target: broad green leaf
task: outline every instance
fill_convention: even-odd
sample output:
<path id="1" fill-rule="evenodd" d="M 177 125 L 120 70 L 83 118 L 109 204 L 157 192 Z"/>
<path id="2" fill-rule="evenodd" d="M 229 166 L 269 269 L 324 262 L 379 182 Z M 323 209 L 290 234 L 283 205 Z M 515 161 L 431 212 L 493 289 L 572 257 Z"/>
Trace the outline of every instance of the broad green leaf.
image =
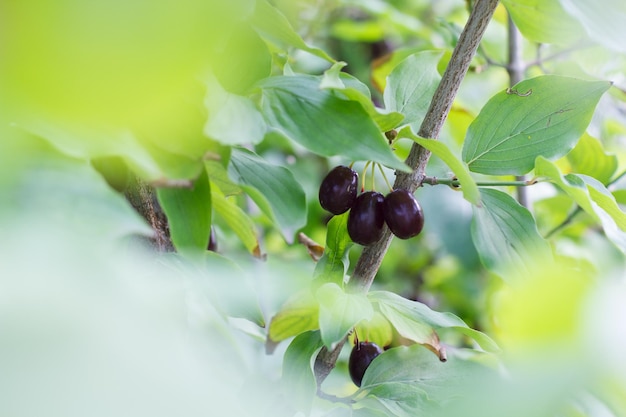
<path id="1" fill-rule="evenodd" d="M 581 26 L 578 20 L 567 14 L 558 0 L 503 0 L 502 2 L 516 25 L 525 38 L 537 43 L 546 43 L 569 44 L 581 37 Z"/>
<path id="2" fill-rule="evenodd" d="M 542 157 L 538 157 L 536 161 L 535 176 L 545 178 L 559 187 L 577 203 L 582 209 L 593 217 L 597 221 L 599 220 L 592 206 L 589 193 L 583 181 L 577 175 L 562 175 L 558 167 L 552 162 Z"/>
<path id="3" fill-rule="evenodd" d="M 358 323 L 363 320 L 367 320 L 371 319 L 374 311 L 372 305 L 365 295 L 361 294 L 351 294 L 344 291 L 341 287 L 334 283 L 328 283 L 323 285 L 317 290 L 315 295 L 319 303 L 319 324 L 323 341 L 325 346 L 332 350 L 339 341 Z"/>
<path id="4" fill-rule="evenodd" d="M 410 127 L 406 127 L 399 132 L 398 137 L 406 137 L 413 140 L 423 147 L 427 149 L 441 159 L 454 173 L 461 183 L 461 188 L 465 199 L 473 204 L 480 205 L 480 195 L 479 190 L 475 182 L 464 163 L 460 161 L 444 143 L 436 140 L 420 138 L 411 132 Z"/>
<path id="5" fill-rule="evenodd" d="M 340 155 L 353 160 L 371 160 L 396 169 L 405 170 L 410 169 L 394 155 L 379 128 L 359 102 L 339 98 L 334 91 L 320 88 L 320 77 L 304 75 L 286 77 L 272 77 L 260 83 L 263 96 L 262 103 L 263 111 L 270 127 L 276 130 L 315 153 L 326 156 Z"/>
<path id="6" fill-rule="evenodd" d="M 211 189 L 207 173 L 204 172 L 195 180 L 191 189 L 183 188 L 157 188 L 156 192 L 159 203 L 167 216 L 171 240 L 175 248 L 181 252 L 194 249 L 204 251 L 208 247 L 211 224 L 212 211 L 211 198 Z"/>
<path id="7" fill-rule="evenodd" d="M 312 47 L 306 44 L 293 28 L 285 16 L 265 0 L 257 0 L 254 14 L 252 18 L 252 23 L 256 30 L 267 40 L 277 45 L 284 47 L 294 47 L 310 53 L 330 62 L 335 62 L 327 53 L 318 48 Z"/>
<path id="8" fill-rule="evenodd" d="M 485 351 L 494 352 L 499 350 L 495 342 L 483 333 L 469 328 L 463 320 L 451 313 L 444 313 L 433 311 L 427 306 L 419 302 L 410 300 L 393 293 L 385 291 L 372 291 L 368 295 L 371 301 L 377 303 L 381 311 L 401 335 L 418 343 L 429 344 L 432 340 L 432 331 L 444 328 L 448 328 L 463 334 L 475 340 Z"/>
<path id="9" fill-rule="evenodd" d="M 406 58 L 395 67 L 387 79 L 384 95 L 385 106 L 388 110 L 398 112 L 405 116 L 403 123 L 408 125 L 417 132 L 428 109 L 432 98 L 441 78 L 437 69 L 438 63 L 443 53 L 439 51 L 420 51 Z"/>
<path id="10" fill-rule="evenodd" d="M 335 216 L 328 222 L 327 227 L 326 243 L 323 255 L 318 262 L 315 269 L 314 276 L 324 281 L 333 282 L 340 285 L 343 284 L 344 277 L 349 265 L 349 250 L 352 245 L 352 241 L 347 232 L 347 221 L 349 213 Z"/>
<path id="11" fill-rule="evenodd" d="M 597 42 L 615 51 L 626 53 L 626 46 L 622 40 L 626 38 L 626 27 L 623 23 L 626 18 L 626 3 L 620 0 L 604 0 L 600 3 L 596 3 L 583 0 L 560 0 L 561 4 L 568 14 L 580 22 L 590 37 Z"/>
<path id="12" fill-rule="evenodd" d="M 481 260 L 487 268 L 506 280 L 518 275 L 523 275 L 532 271 L 533 266 L 546 259 L 551 259 L 552 255 L 550 245 L 539 234 L 532 214 L 509 195 L 503 192 L 492 189 L 481 189 L 482 207 L 473 206 L 474 216 L 471 227 L 472 238 Z"/>
<path id="13" fill-rule="evenodd" d="M 288 338 L 310 330 L 315 330 L 319 328 L 319 305 L 317 300 L 309 290 L 305 290 L 294 295 L 283 305 L 281 309 L 272 319 L 269 328 L 269 339 L 274 342 L 278 342 Z"/>
<path id="14" fill-rule="evenodd" d="M 244 188 L 262 210 L 280 229 L 287 242 L 292 243 L 295 232 L 306 224 L 306 215 L 307 211 L 305 194 L 301 186 L 290 171 L 284 167 L 270 164 L 260 157 L 252 152 L 241 148 L 233 148 L 231 155 L 229 173 L 232 179 Z"/>
<path id="15" fill-rule="evenodd" d="M 259 258 L 263 258 L 257 237 L 257 233 L 255 225 L 251 218 L 230 198 L 225 197 L 217 185 L 211 182 L 211 202 L 215 213 L 221 217 L 239 238 L 249 252 Z"/>
<path id="16" fill-rule="evenodd" d="M 299 335 L 291 342 L 284 355 L 283 360 L 283 366 L 282 383 L 286 392 L 288 392 L 287 400 L 297 409 L 308 414 L 317 391 L 317 384 L 315 376 L 313 372 L 313 364 L 317 354 L 323 346 L 319 331 L 309 331 Z"/>
<path id="17" fill-rule="evenodd" d="M 231 93 L 223 89 L 216 79 L 209 77 L 207 81 L 207 92 L 204 103 L 208 113 L 208 118 L 204 126 L 204 134 L 212 139 L 225 145 L 255 144 L 260 142 L 264 137 L 267 127 L 263 117 L 250 98 Z"/>
<path id="18" fill-rule="evenodd" d="M 391 325 L 384 315 L 377 311 L 375 311 L 371 319 L 361 321 L 355 328 L 355 332 L 354 336 L 359 338 L 357 339 L 361 341 L 367 341 L 375 343 L 379 346 L 384 347 L 391 344 L 393 337 L 393 330 Z"/>
<path id="19" fill-rule="evenodd" d="M 610 180 L 617 169 L 618 165 L 617 156 L 613 154 L 607 154 L 604 150 L 600 141 L 586 133 L 585 133 L 571 152 L 567 154 L 567 158 L 572 168 L 573 172 L 590 176 L 595 178 L 603 184 L 607 184 Z"/>
<path id="20" fill-rule="evenodd" d="M 494 175 L 521 175 L 530 171 L 534 166 L 535 157 L 540 156 L 552 159 L 565 155 L 583 134 L 590 121 L 597 103 L 603 93 L 610 87 L 611 83 L 603 81 L 586 81 L 561 76 L 545 75 L 520 82 L 510 90 L 504 91 L 493 96 L 483 108 L 468 130 L 462 153 L 462 159 L 468 164 L 470 171 Z"/>

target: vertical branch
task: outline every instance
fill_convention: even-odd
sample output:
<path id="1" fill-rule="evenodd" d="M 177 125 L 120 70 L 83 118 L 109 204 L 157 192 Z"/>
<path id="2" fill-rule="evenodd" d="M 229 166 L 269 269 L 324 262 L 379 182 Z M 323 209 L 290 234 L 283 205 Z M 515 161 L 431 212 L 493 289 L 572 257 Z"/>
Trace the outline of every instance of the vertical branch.
<path id="1" fill-rule="evenodd" d="M 509 82 L 512 87 L 524 79 L 525 65 L 523 61 L 523 53 L 522 36 L 509 14 L 508 19 L 508 61 L 506 66 L 509 77 Z M 517 201 L 523 206 L 528 208 L 529 204 L 528 199 L 528 190 L 524 187 L 517 187 Z M 522 181 L 526 181 L 526 176 L 517 176 L 515 180 Z"/>
<path id="2" fill-rule="evenodd" d="M 498 0 L 476 0 L 467 22 L 460 36 L 445 72 L 431 102 L 418 133 L 421 137 L 433 139 L 437 139 L 450 110 L 461 83 L 464 78 L 489 22 L 498 4 Z M 352 291 L 364 293 L 368 291 L 380 266 L 393 237 L 389 229 L 385 226 L 382 238 L 377 242 L 369 246 L 365 247 L 357 263 L 349 284 Z M 397 172 L 394 187 L 408 190 L 413 193 L 421 183 L 425 175 L 425 169 L 430 157 L 430 152 L 415 143 L 412 147 L 406 162 L 412 169 L 411 173 Z M 315 361 L 315 374 L 319 386 L 331 371 L 335 364 L 343 343 L 341 343 L 332 351 L 322 349 Z"/>

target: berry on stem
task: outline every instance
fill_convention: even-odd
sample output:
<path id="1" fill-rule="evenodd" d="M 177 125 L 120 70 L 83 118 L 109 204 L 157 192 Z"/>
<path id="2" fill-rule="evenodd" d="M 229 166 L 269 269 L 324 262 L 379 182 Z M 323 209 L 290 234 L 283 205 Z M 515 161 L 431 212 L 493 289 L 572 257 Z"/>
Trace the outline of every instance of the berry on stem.
<path id="1" fill-rule="evenodd" d="M 336 215 L 344 213 L 351 208 L 355 201 L 357 196 L 358 178 L 358 174 L 350 168 L 345 166 L 337 166 L 329 172 L 320 185 L 319 196 L 320 205 L 326 210 Z"/>
<path id="2" fill-rule="evenodd" d="M 408 239 L 417 235 L 421 232 L 424 224 L 424 218 L 423 211 L 412 193 L 406 190 L 399 189 L 390 193 L 385 197 L 383 205 L 383 212 L 385 221 L 392 232 L 395 236 L 401 239 Z"/>
<path id="3" fill-rule="evenodd" d="M 383 205 L 384 198 L 382 194 L 374 191 L 368 191 L 358 196 L 352 207 L 348 217 L 347 228 L 350 238 L 356 243 L 366 246 L 375 242 L 381 238 L 384 224 Z"/>
<path id="4" fill-rule="evenodd" d="M 365 372 L 373 360 L 383 352 L 379 346 L 371 342 L 357 342 L 351 352 L 349 359 L 349 373 L 354 384 L 360 387 Z"/>

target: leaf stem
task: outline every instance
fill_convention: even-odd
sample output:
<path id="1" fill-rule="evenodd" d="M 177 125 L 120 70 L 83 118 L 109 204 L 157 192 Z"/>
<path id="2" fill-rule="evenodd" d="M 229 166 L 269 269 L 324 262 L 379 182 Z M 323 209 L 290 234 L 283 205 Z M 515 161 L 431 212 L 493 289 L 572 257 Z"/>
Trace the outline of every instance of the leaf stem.
<path id="1" fill-rule="evenodd" d="M 534 178 L 529 180 L 501 181 L 494 181 L 476 182 L 477 186 L 487 187 L 496 186 L 507 186 L 524 187 L 533 185 L 541 181 L 537 180 L 539 179 Z M 422 183 L 427 184 L 432 186 L 437 185 L 446 185 L 457 188 L 461 186 L 460 180 L 456 179 L 442 179 L 434 177 L 424 177 Z"/>

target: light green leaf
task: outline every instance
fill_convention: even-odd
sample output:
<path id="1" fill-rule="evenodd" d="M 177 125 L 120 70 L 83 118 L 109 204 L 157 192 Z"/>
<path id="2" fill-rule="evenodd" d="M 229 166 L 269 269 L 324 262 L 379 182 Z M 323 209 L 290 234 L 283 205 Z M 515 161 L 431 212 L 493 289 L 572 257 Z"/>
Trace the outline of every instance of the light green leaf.
<path id="1" fill-rule="evenodd" d="M 283 373 L 281 382 L 288 393 L 287 400 L 297 409 L 308 415 L 317 391 L 317 384 L 313 370 L 313 364 L 317 354 L 323 346 L 319 331 L 309 331 L 299 335 L 291 342 L 284 355 L 283 360 Z"/>
<path id="2" fill-rule="evenodd" d="M 359 102 L 339 98 L 333 90 L 321 89 L 319 76 L 297 75 L 288 77 L 272 77 L 261 83 L 263 97 L 262 104 L 264 114 L 270 126 L 313 152 L 326 156 L 340 155 L 353 160 L 371 160 L 396 169 L 405 170 L 410 169 L 394 155 L 379 128 Z"/>
<path id="3" fill-rule="evenodd" d="M 407 57 L 395 67 L 387 79 L 384 95 L 385 109 L 398 112 L 405 116 L 403 123 L 408 125 L 417 132 L 428 109 L 432 98 L 441 78 L 437 69 L 437 65 L 443 53 L 439 51 L 421 51 Z"/>
<path id="4" fill-rule="evenodd" d="M 256 30 L 260 34 L 267 40 L 277 45 L 284 47 L 294 47 L 310 53 L 330 62 L 335 62 L 327 53 L 320 49 L 307 45 L 294 29 L 284 15 L 265 0 L 257 0 L 254 14 L 252 18 L 252 23 Z"/>
<path id="5" fill-rule="evenodd" d="M 586 185 L 595 210 L 601 222 L 606 235 L 619 249 L 626 253 L 626 214 L 619 207 L 613 195 L 606 188 L 602 183 L 591 177 L 580 175 Z"/>
<path id="6" fill-rule="evenodd" d="M 580 38 L 582 28 L 579 21 L 566 13 L 558 0 L 503 0 L 502 2 L 516 25 L 525 38 L 537 43 L 546 43 L 569 44 Z"/>
<path id="7" fill-rule="evenodd" d="M 229 169 L 229 174 L 234 181 L 244 188 L 262 210 L 280 229 L 287 242 L 291 244 L 295 232 L 306 224 L 307 211 L 305 194 L 301 186 L 290 171 L 284 167 L 270 164 L 260 157 L 252 152 L 241 148 L 233 148 L 231 155 Z"/>
<path id="8" fill-rule="evenodd" d="M 575 175 L 571 175 L 563 176 L 556 164 L 542 157 L 538 157 L 536 161 L 535 174 L 538 177 L 542 177 L 547 179 L 559 187 L 573 199 L 582 209 L 593 217 L 597 221 L 599 220 L 592 206 L 589 194 L 583 181 Z"/>
<path id="9" fill-rule="evenodd" d="M 604 184 L 608 183 L 617 169 L 618 165 L 617 155 L 611 154 L 607 154 L 604 150 L 600 141 L 586 133 L 585 133 L 571 152 L 567 154 L 567 158 L 572 168 L 573 172 L 590 176 L 595 178 Z"/>
<path id="10" fill-rule="evenodd" d="M 280 311 L 272 318 L 269 328 L 269 339 L 274 342 L 278 342 L 288 338 L 310 330 L 315 330 L 319 328 L 319 305 L 317 300 L 309 290 L 305 290 L 294 295 L 282 306 Z"/>
<path id="11" fill-rule="evenodd" d="M 347 293 L 338 285 L 334 283 L 328 283 L 321 286 L 316 292 L 316 298 L 318 299 L 320 307 L 319 314 L 319 322 L 323 343 L 328 349 L 332 350 L 339 341 L 358 323 L 363 320 L 368 320 L 372 318 L 374 312 L 371 303 L 364 294 L 353 294 Z"/>
<path id="12" fill-rule="evenodd" d="M 539 264 L 541 260 L 548 260 L 552 258 L 550 245 L 539 235 L 535 221 L 530 212 L 509 195 L 503 192 L 492 189 L 481 189 L 482 208 L 474 206 L 474 216 L 471 227 L 472 238 L 481 260 L 486 267 L 504 279 L 512 279 L 511 271 L 515 271 L 521 275 L 531 272 L 533 264 Z"/>
<path id="13" fill-rule="evenodd" d="M 402 137 L 409 138 L 413 140 L 423 147 L 427 149 L 441 159 L 454 173 L 461 184 L 461 188 L 465 199 L 473 204 L 480 205 L 480 195 L 479 190 L 474 180 L 470 174 L 465 164 L 457 158 L 447 146 L 442 142 L 436 140 L 420 138 L 411 132 L 410 127 L 406 127 L 399 132 L 398 137 Z"/>
<path id="14" fill-rule="evenodd" d="M 208 118 L 204 126 L 204 134 L 212 139 L 225 145 L 255 144 L 260 142 L 264 137 L 267 127 L 263 117 L 250 98 L 227 92 L 222 87 L 214 78 L 210 77 L 207 81 L 207 93 L 205 97 L 204 104 L 208 112 Z"/>
<path id="15" fill-rule="evenodd" d="M 227 197 L 239 194 L 243 192 L 242 189 L 229 178 L 227 169 L 220 162 L 214 161 L 205 161 L 205 167 L 210 180 L 213 183 L 220 189 L 223 194 Z"/>
<path id="16" fill-rule="evenodd" d="M 355 328 L 355 335 L 361 341 L 367 341 L 375 343 L 379 346 L 384 347 L 391 344 L 393 337 L 393 330 L 391 325 L 384 315 L 377 311 L 375 311 L 372 317 L 372 319 L 359 322 Z"/>
<path id="17" fill-rule="evenodd" d="M 536 156 L 542 156 L 551 159 L 565 155 L 572 148 L 588 126 L 597 103 L 603 93 L 610 87 L 611 83 L 603 81 L 586 81 L 560 76 L 546 75 L 523 81 L 515 86 L 512 90 L 499 93 L 492 97 L 469 127 L 462 152 L 462 159 L 468 164 L 470 171 L 494 175 L 523 175 L 533 168 Z"/>
<path id="18" fill-rule="evenodd" d="M 326 281 L 333 282 L 340 285 L 342 284 L 349 265 L 349 250 L 353 243 L 347 232 L 347 221 L 349 213 L 347 212 L 341 215 L 333 216 L 327 225 L 326 243 L 323 255 L 318 262 L 315 269 L 314 277 Z"/>
<path id="19" fill-rule="evenodd" d="M 212 211 L 211 198 L 211 188 L 206 172 L 203 173 L 195 180 L 191 189 L 181 188 L 157 188 L 156 192 L 159 203 L 167 216 L 171 239 L 175 248 L 180 252 L 194 249 L 204 251 L 208 247 L 211 224 Z"/>
<path id="20" fill-rule="evenodd" d="M 249 252 L 259 259 L 263 257 L 259 244 L 255 225 L 248 215 L 230 198 L 225 197 L 223 193 L 215 183 L 211 183 L 211 200 L 215 213 L 221 217 L 239 238 Z"/>
<path id="21" fill-rule="evenodd" d="M 600 3 L 583 0 L 560 0 L 561 5 L 572 17 L 580 22 L 590 37 L 597 42 L 611 49 L 622 53 L 626 53 L 626 45 L 622 40 L 626 38 L 626 26 L 623 24 L 626 19 L 626 3 L 620 0 L 604 0 Z"/>
<path id="22" fill-rule="evenodd" d="M 463 320 L 451 313 L 444 313 L 433 311 L 427 306 L 419 302 L 410 300 L 393 293 L 385 291 L 372 291 L 368 295 L 371 301 L 377 303 L 381 311 L 401 335 L 418 343 L 427 344 L 432 340 L 432 331 L 444 328 L 452 329 L 473 339 L 486 351 L 496 352 L 500 349 L 493 340 L 483 333 L 469 328 Z"/>

